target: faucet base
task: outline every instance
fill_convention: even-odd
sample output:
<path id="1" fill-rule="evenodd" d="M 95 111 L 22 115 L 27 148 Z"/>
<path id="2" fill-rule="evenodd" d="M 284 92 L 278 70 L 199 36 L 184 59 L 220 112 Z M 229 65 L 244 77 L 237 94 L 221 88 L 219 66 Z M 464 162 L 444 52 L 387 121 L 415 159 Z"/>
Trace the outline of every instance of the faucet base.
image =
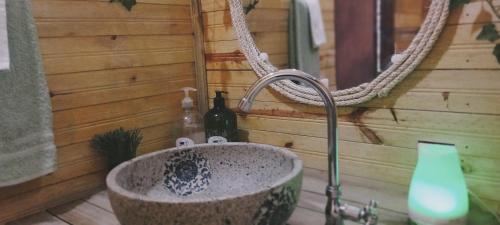
<path id="1" fill-rule="evenodd" d="M 335 217 L 331 215 L 326 215 L 325 224 L 326 225 L 344 225 L 344 221 L 342 219 L 338 219 L 338 217 Z"/>
<path id="2" fill-rule="evenodd" d="M 378 221 L 377 205 L 376 201 L 371 200 L 369 204 L 362 208 L 360 208 L 346 204 L 333 204 L 333 210 L 328 213 L 327 211 L 327 217 L 326 221 L 327 221 L 326 225 L 336 225 L 343 224 L 343 220 L 348 220 L 358 222 L 360 222 L 365 225 L 376 225 Z"/>

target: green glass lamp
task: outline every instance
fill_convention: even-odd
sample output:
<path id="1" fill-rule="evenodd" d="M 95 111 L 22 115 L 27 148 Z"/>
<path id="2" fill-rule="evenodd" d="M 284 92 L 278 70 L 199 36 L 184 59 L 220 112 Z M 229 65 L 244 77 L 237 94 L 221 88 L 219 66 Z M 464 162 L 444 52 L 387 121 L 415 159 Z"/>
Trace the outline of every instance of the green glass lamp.
<path id="1" fill-rule="evenodd" d="M 421 225 L 456 225 L 465 224 L 467 214 L 469 208 L 468 193 L 463 173 L 461 169 L 459 155 L 454 145 L 428 142 L 418 142 L 418 161 L 410 184 L 408 204 L 410 220 L 415 223 Z"/>

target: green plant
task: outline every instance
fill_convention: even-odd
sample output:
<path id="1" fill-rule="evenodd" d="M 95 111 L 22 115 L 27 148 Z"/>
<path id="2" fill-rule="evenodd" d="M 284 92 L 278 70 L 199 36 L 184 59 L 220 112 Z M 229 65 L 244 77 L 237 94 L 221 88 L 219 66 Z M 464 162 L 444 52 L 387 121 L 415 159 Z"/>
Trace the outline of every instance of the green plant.
<path id="1" fill-rule="evenodd" d="M 487 40 L 491 42 L 495 42 L 500 39 L 500 34 L 499 30 L 498 32 L 494 23 L 490 22 L 490 23 L 483 25 L 481 32 L 480 32 L 476 38 L 478 40 Z M 470 3 L 470 0 L 450 0 L 450 10 L 451 10 L 459 6 Z M 492 53 L 496 58 L 498 63 L 500 64 L 500 45 L 498 42 L 494 47 Z M 500 18 L 499 9 L 500 7 L 496 6 L 494 6 L 491 0 L 487 0 L 487 1 L 493 12 L 498 18 Z"/>
<path id="2" fill-rule="evenodd" d="M 107 165 L 110 170 L 119 164 L 123 162 L 131 159 L 135 157 L 137 149 L 142 140 L 142 135 L 138 129 L 128 130 L 124 130 L 123 127 L 115 130 L 101 134 L 95 135 L 92 139 L 90 143 L 92 148 L 99 152 L 105 156 L 107 160 Z"/>
<path id="3" fill-rule="evenodd" d="M 449 6 L 450 10 L 454 9 L 462 5 L 470 3 L 470 0 L 450 0 L 450 2 Z"/>
<path id="4" fill-rule="evenodd" d="M 487 40 L 491 42 L 495 42 L 498 39 L 500 39 L 500 35 L 496 28 L 495 24 L 494 24 L 490 22 L 490 23 L 484 25 L 482 28 L 481 32 L 478 34 L 477 39 L 478 40 Z"/>
<path id="5" fill-rule="evenodd" d="M 110 2 L 114 2 L 117 1 L 121 2 L 124 7 L 127 8 L 128 11 L 131 11 L 132 7 L 136 4 L 136 0 L 110 0 Z"/>
<path id="6" fill-rule="evenodd" d="M 494 56 L 495 54 L 498 63 L 500 64 L 500 44 L 496 44 L 492 53 L 493 53 Z"/>
<path id="7" fill-rule="evenodd" d="M 251 2 L 246 6 L 244 8 L 245 14 L 249 14 L 250 12 L 251 11 L 256 8 L 256 7 L 260 0 L 252 0 L 252 2 Z"/>
<path id="8" fill-rule="evenodd" d="M 487 40 L 491 42 L 495 42 L 500 39 L 500 33 L 496 28 L 495 24 L 491 23 L 486 24 L 483 26 L 481 31 L 476 38 L 478 40 Z M 492 53 L 496 58 L 498 63 L 500 64 L 500 44 L 496 44 L 492 52 Z"/>

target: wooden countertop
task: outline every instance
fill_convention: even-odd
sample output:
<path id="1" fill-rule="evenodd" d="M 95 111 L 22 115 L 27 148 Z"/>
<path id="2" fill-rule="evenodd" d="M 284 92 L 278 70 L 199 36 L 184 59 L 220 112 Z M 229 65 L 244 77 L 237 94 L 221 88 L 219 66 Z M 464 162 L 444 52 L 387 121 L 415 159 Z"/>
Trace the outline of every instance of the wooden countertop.
<path id="1" fill-rule="evenodd" d="M 114 215 L 109 202 L 106 191 L 101 191 L 89 197 L 70 203 L 52 208 L 44 212 L 9 223 L 6 225 L 119 225 L 119 223 Z M 406 188 L 391 184 L 379 183 L 375 183 L 362 178 L 349 176 L 343 176 L 343 194 L 345 202 L 353 205 L 360 206 L 367 203 L 371 198 L 379 201 L 379 224 L 384 225 L 403 225 L 407 223 L 406 208 Z M 325 221 L 323 210 L 326 200 L 323 194 L 326 183 L 327 176 L 325 171 L 309 169 L 305 169 L 304 176 L 303 186 L 298 206 L 287 224 L 292 225 L 324 225 Z M 350 222 L 346 222 L 346 224 L 357 224 Z"/>

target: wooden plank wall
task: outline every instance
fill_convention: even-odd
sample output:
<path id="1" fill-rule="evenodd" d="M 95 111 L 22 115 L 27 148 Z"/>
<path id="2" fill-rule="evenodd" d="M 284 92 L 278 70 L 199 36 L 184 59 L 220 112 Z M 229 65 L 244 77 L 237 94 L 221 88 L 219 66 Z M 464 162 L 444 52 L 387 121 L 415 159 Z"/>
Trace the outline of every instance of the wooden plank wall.
<path id="1" fill-rule="evenodd" d="M 130 128 L 141 128 L 144 135 L 144 141 L 140 148 L 140 154 L 172 146 L 177 123 L 180 119 L 181 112 L 178 106 L 183 95 L 178 89 L 185 86 L 194 86 L 193 43 L 190 0 L 138 0 L 138 4 L 129 13 L 120 3 L 109 3 L 109 0 L 33 0 L 33 9 L 40 38 L 39 40 L 53 105 L 55 138 L 58 149 L 58 170 L 47 176 L 20 185 L 0 189 L 0 224 L 6 221 L 39 211 L 43 208 L 73 199 L 103 186 L 106 172 L 102 158 L 90 149 L 89 142 L 93 135 L 119 127 Z"/>
<path id="2" fill-rule="evenodd" d="M 430 0 L 395 0 L 394 25 L 394 37 L 395 43 L 394 45 L 396 53 L 400 53 L 404 51 L 411 43 L 414 37 L 418 32 L 420 26 L 424 20 L 427 13 L 428 8 L 431 2 Z"/>
<path id="3" fill-rule="evenodd" d="M 408 185 L 417 159 L 416 144 L 418 140 L 455 143 L 460 153 L 469 188 L 500 213 L 500 165 L 500 65 L 491 53 L 494 45 L 486 41 L 479 41 L 475 39 L 483 24 L 492 20 L 500 29 L 500 20 L 496 18 L 485 2 L 477 0 L 452 11 L 446 26 L 434 49 L 422 64 L 387 97 L 356 106 L 339 108 L 341 173 L 366 184 L 383 183 L 388 189 L 393 185 Z M 246 131 L 250 141 L 290 147 L 304 160 L 307 167 L 326 170 L 326 128 L 324 109 L 296 103 L 267 88 L 258 96 L 251 115 L 239 118 L 239 126 Z M 257 79 L 238 49 L 238 44 L 233 36 L 227 2 L 223 0 L 203 0 L 203 7 L 206 27 L 208 80 L 211 98 L 215 89 L 228 90 L 231 107 L 235 107 L 247 88 Z M 259 44 L 269 52 L 274 63 L 281 66 L 285 65 L 284 39 L 273 38 L 276 33 L 285 31 L 286 8 L 288 4 L 286 0 L 265 0 L 260 3 L 263 9 L 252 12 L 260 21 L 251 21 L 250 26 Z M 331 10 L 331 1 L 322 0 L 324 10 Z M 326 13 L 324 17 L 332 17 Z"/>
<path id="4" fill-rule="evenodd" d="M 225 0 L 202 0 L 202 8 L 204 15 L 206 50 L 206 60 L 212 62 L 207 64 L 207 69 L 212 70 L 216 70 L 221 67 L 225 67 L 228 62 L 236 62 L 230 65 L 235 69 L 244 69 L 249 68 L 242 62 L 246 59 L 239 49 L 239 44 L 234 35 L 231 26 L 231 20 Z M 251 33 L 254 35 L 256 43 L 262 51 L 267 53 L 274 64 L 281 68 L 286 68 L 288 63 L 287 31 L 288 27 L 288 0 L 264 0 L 259 2 L 256 9 L 250 12 L 247 19 Z M 327 43 L 321 46 L 320 50 L 321 70 L 322 76 L 328 78 L 331 87 L 335 89 L 335 49 L 333 1 L 327 0 L 322 0 L 322 13 L 327 33 Z"/>

